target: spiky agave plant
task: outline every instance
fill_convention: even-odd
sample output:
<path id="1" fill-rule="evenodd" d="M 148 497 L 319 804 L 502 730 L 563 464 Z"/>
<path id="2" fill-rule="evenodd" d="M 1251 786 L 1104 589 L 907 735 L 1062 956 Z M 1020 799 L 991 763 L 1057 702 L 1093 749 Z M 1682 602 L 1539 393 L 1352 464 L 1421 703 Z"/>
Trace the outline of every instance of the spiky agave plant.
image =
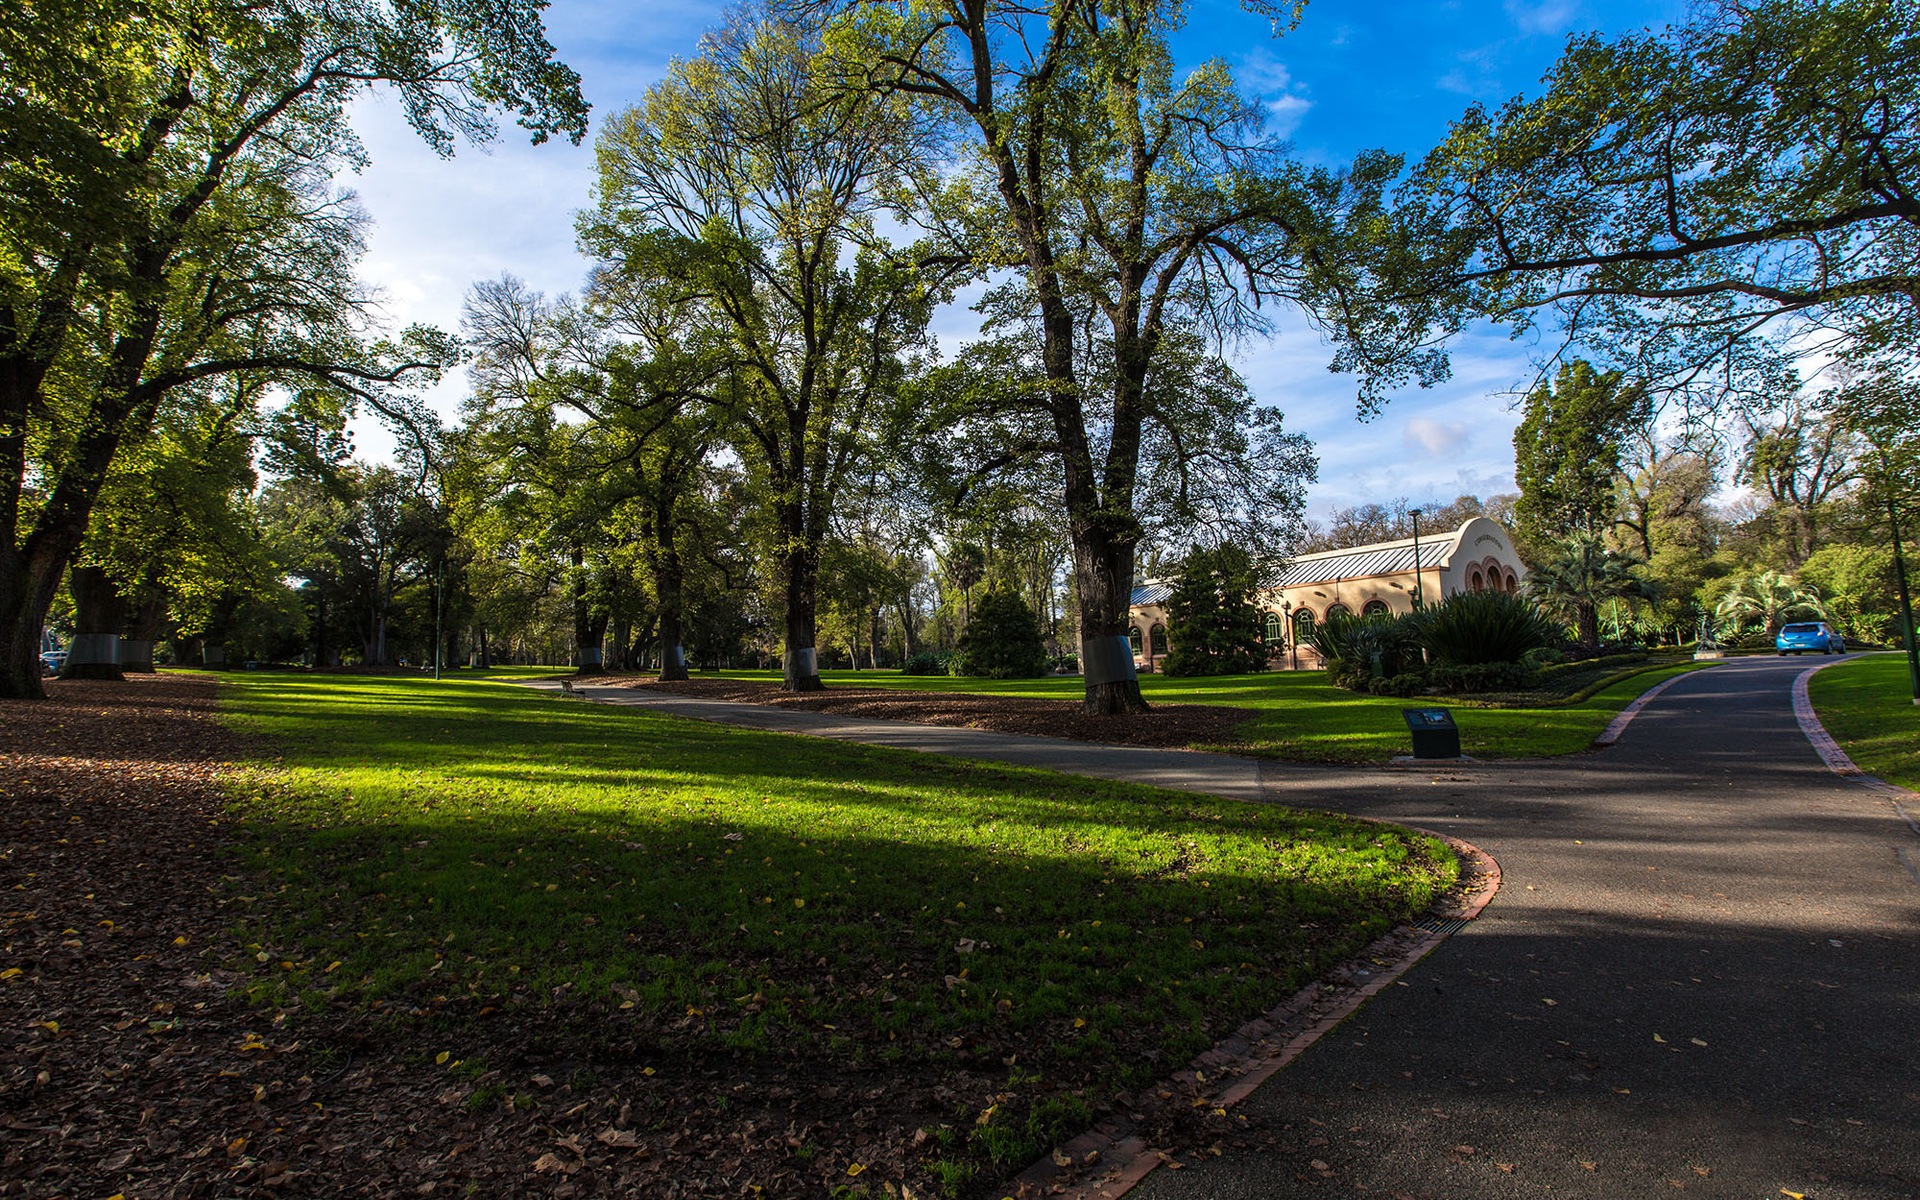
<path id="1" fill-rule="evenodd" d="M 1530 602 L 1503 592 L 1460 592 L 1427 609 L 1413 634 L 1438 663 L 1460 665 L 1520 662 L 1527 651 L 1549 644 L 1555 630 Z"/>

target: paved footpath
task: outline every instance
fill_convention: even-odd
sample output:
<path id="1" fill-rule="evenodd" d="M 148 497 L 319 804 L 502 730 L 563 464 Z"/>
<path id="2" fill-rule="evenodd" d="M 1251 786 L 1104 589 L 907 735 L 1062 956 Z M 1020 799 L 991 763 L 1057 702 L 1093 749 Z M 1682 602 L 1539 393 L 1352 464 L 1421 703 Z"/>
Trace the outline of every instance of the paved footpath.
<path id="1" fill-rule="evenodd" d="M 1920 1200 L 1920 877 L 1920 840 L 1885 796 L 1830 773 L 1793 720 L 1790 683 L 1808 662 L 1755 657 L 1686 676 L 1650 703 L 1611 750 L 1561 760 L 1361 771 L 1259 764 L 1223 756 L 1109 747 L 583 688 L 588 696 L 745 724 L 1327 808 L 1414 824 L 1476 843 L 1500 861 L 1504 887 L 1484 914 L 1242 1103 L 1269 1143 L 1178 1171 L 1158 1170 L 1129 1195 L 1139 1200 L 1356 1195 L 1433 1198 L 1697 1196 L 1823 1200 Z"/>

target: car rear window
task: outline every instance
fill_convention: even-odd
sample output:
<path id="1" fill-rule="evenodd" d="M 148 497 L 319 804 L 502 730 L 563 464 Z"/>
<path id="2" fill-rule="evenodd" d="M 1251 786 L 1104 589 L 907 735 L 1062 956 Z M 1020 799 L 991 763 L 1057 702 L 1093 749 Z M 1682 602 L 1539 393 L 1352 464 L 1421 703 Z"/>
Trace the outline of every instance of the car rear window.
<path id="1" fill-rule="evenodd" d="M 1783 627 L 1782 634 L 1809 634 L 1819 632 L 1819 626 L 1814 624 L 1791 624 Z"/>

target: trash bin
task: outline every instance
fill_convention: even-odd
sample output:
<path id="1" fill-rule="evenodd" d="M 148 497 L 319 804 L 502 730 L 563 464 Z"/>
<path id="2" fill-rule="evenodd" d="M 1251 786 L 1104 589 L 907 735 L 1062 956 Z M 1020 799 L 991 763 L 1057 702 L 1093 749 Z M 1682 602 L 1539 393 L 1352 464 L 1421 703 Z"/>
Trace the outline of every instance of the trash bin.
<path id="1" fill-rule="evenodd" d="M 1413 757 L 1417 759 L 1457 759 L 1462 756 L 1458 728 L 1448 710 L 1443 708 L 1402 709 L 1403 717 L 1411 733 Z"/>

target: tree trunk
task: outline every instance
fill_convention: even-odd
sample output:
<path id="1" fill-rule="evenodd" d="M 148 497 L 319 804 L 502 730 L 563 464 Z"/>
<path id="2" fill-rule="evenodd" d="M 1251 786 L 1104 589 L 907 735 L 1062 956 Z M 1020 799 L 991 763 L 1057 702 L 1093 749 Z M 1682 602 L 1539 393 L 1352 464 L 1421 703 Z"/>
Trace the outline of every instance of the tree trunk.
<path id="1" fill-rule="evenodd" d="M 1085 711 L 1098 715 L 1118 715 L 1148 711 L 1142 694 L 1127 632 L 1132 586 L 1133 544 L 1097 537 L 1097 531 L 1075 529 L 1074 552 L 1079 577 L 1081 662 L 1085 680 Z"/>
<path id="2" fill-rule="evenodd" d="M 126 625 L 127 635 L 119 642 L 119 660 L 122 673 L 154 673 L 153 647 L 166 627 L 167 603 L 163 595 L 148 599 L 137 609 Z M 152 596 L 154 592 L 150 588 L 147 593 Z"/>
<path id="3" fill-rule="evenodd" d="M 125 603 L 104 569 L 96 567 L 73 567 L 68 582 L 75 602 L 75 632 L 61 678 L 118 680 L 124 678 L 119 665 L 118 643 L 125 616 Z"/>
<path id="4" fill-rule="evenodd" d="M 803 544 L 787 551 L 783 564 L 785 612 L 785 641 L 782 659 L 783 689 L 792 692 L 825 690 L 819 675 L 815 642 L 817 634 L 816 587 L 818 564 L 817 551 Z"/>
<path id="5" fill-rule="evenodd" d="M 580 670 L 599 670 L 602 665 L 601 635 L 604 631 L 604 618 L 598 633 L 594 628 L 594 622 L 588 598 L 588 582 L 584 568 L 584 551 L 577 548 L 572 551 L 571 559 L 573 568 L 572 599 L 575 650 L 573 665 Z"/>
<path id="6" fill-rule="evenodd" d="M 1576 614 L 1579 641 L 1582 647 L 1590 653 L 1598 653 L 1600 641 L 1597 604 L 1583 601 L 1577 605 Z"/>

